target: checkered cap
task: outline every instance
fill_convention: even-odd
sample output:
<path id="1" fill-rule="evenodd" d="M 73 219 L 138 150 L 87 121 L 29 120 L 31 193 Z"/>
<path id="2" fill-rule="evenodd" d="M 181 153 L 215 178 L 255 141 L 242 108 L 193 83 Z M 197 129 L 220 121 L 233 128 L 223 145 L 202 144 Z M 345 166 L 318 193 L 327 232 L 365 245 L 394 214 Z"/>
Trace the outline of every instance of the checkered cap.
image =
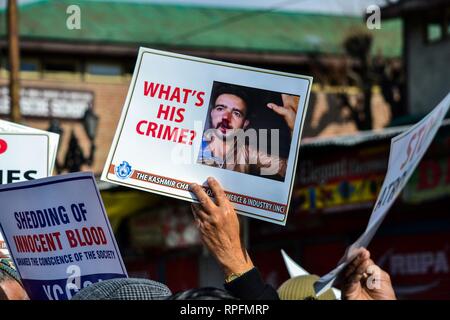
<path id="1" fill-rule="evenodd" d="M 119 278 L 117 279 L 105 280 L 91 285 L 79 291 L 71 300 L 159 300 L 164 299 L 172 294 L 169 288 L 163 284 L 158 282 L 146 279 L 130 278 Z"/>
<path id="2" fill-rule="evenodd" d="M 13 264 L 11 260 L 6 258 L 0 258 L 0 272 L 2 272 L 4 273 L 11 278 L 12 278 L 21 283 L 19 275 L 15 269 Z"/>

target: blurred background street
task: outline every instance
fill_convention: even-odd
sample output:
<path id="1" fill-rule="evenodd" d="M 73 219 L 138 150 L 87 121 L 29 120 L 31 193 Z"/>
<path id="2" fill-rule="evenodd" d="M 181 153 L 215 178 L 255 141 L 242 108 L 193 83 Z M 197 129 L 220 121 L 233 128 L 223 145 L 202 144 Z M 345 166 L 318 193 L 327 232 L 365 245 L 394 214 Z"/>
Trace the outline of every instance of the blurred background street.
<path id="1" fill-rule="evenodd" d="M 17 14 L 13 22 L 18 35 L 17 74 L 14 90 L 18 90 L 17 102 L 10 99 L 10 80 L 14 75 L 10 55 L 11 34 L 8 28 L 8 1 L 0 1 L 0 118 L 61 134 L 56 173 L 91 171 L 99 178 L 109 150 L 128 90 L 140 46 L 257 67 L 313 76 L 314 81 L 305 122 L 293 195 L 287 225 L 283 227 L 243 217 L 244 237 L 254 262 L 267 282 L 277 287 L 289 277 L 280 252 L 283 248 L 294 260 L 311 273 L 322 275 L 334 268 L 348 246 L 359 236 L 365 227 L 385 175 L 391 138 L 419 120 L 436 106 L 450 90 L 450 0 L 357 0 L 225 1 L 121 1 L 67 0 L 17 1 Z M 375 262 L 390 274 L 398 297 L 406 299 L 450 299 L 450 120 L 446 119 L 430 148 L 369 247 Z M 188 203 L 99 181 L 102 196 L 130 276 L 147 277 L 167 284 L 174 291 L 203 286 L 222 286 L 223 276 L 212 257 L 202 249 Z"/>

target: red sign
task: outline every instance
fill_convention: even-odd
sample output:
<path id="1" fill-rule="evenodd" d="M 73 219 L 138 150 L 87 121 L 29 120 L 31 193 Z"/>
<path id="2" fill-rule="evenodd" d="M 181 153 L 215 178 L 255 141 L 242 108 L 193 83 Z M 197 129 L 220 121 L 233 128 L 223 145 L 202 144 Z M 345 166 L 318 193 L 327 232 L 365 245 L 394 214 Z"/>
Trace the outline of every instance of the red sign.
<path id="1" fill-rule="evenodd" d="M 7 145 L 6 141 L 1 139 L 0 140 L 0 154 L 2 154 L 6 151 L 8 146 Z"/>
<path id="2" fill-rule="evenodd" d="M 411 178 L 411 182 L 407 185 L 403 194 L 403 200 L 407 203 L 419 203 L 449 196 L 450 194 L 450 156 L 448 156 L 435 159 L 429 158 L 421 162 L 418 168 Z"/>

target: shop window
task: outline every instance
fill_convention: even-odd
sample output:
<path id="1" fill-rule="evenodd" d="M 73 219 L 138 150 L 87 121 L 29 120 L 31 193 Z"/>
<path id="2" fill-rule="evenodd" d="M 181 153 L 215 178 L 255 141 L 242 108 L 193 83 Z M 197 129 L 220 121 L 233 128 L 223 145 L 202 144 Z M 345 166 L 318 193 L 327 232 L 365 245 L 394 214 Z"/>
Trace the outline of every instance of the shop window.
<path id="1" fill-rule="evenodd" d="M 116 64 L 96 63 L 88 63 L 86 72 L 89 74 L 95 75 L 114 76 L 120 76 L 122 73 L 122 69 L 120 65 Z"/>
<path id="2" fill-rule="evenodd" d="M 35 72 L 39 71 L 39 64 L 38 60 L 32 60 L 24 59 L 20 61 L 20 71 Z M 3 62 L 2 67 L 9 71 L 10 70 L 9 61 L 6 59 L 4 59 Z"/>
<path id="3" fill-rule="evenodd" d="M 445 16 L 444 12 L 435 14 L 429 15 L 426 23 L 425 30 L 426 42 L 430 44 L 435 43 L 441 41 L 445 38 L 446 30 L 446 28 L 444 28 Z"/>
<path id="4" fill-rule="evenodd" d="M 39 64 L 37 60 L 29 60 L 25 59 L 21 61 L 21 65 L 20 70 L 23 71 L 31 72 L 35 72 L 39 71 Z"/>
<path id="5" fill-rule="evenodd" d="M 427 26 L 427 42 L 431 43 L 436 42 L 442 40 L 443 36 L 443 32 L 442 27 L 440 24 L 436 23 L 428 23 Z"/>

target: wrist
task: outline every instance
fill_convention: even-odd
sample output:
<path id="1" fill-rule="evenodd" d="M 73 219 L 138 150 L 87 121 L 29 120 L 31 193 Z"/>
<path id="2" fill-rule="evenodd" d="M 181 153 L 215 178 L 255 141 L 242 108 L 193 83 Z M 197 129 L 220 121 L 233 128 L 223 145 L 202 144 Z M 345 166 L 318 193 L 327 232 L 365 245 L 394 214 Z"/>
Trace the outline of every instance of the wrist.
<path id="1" fill-rule="evenodd" d="M 237 273 L 232 273 L 226 276 L 225 279 L 225 283 L 230 283 L 244 275 L 248 273 L 255 268 L 253 267 L 251 267 L 251 268 L 245 271 Z"/>
<path id="2" fill-rule="evenodd" d="M 242 274 L 254 268 L 254 265 L 251 263 L 244 263 L 246 264 L 242 264 L 226 267 L 224 267 L 224 271 L 225 277 L 228 277 L 232 275 L 233 274 Z"/>
<path id="3" fill-rule="evenodd" d="M 238 260 L 234 259 L 231 261 L 222 264 L 225 277 L 229 277 L 233 274 L 242 274 L 254 268 L 254 266 L 251 260 L 247 254 L 246 257 Z"/>

